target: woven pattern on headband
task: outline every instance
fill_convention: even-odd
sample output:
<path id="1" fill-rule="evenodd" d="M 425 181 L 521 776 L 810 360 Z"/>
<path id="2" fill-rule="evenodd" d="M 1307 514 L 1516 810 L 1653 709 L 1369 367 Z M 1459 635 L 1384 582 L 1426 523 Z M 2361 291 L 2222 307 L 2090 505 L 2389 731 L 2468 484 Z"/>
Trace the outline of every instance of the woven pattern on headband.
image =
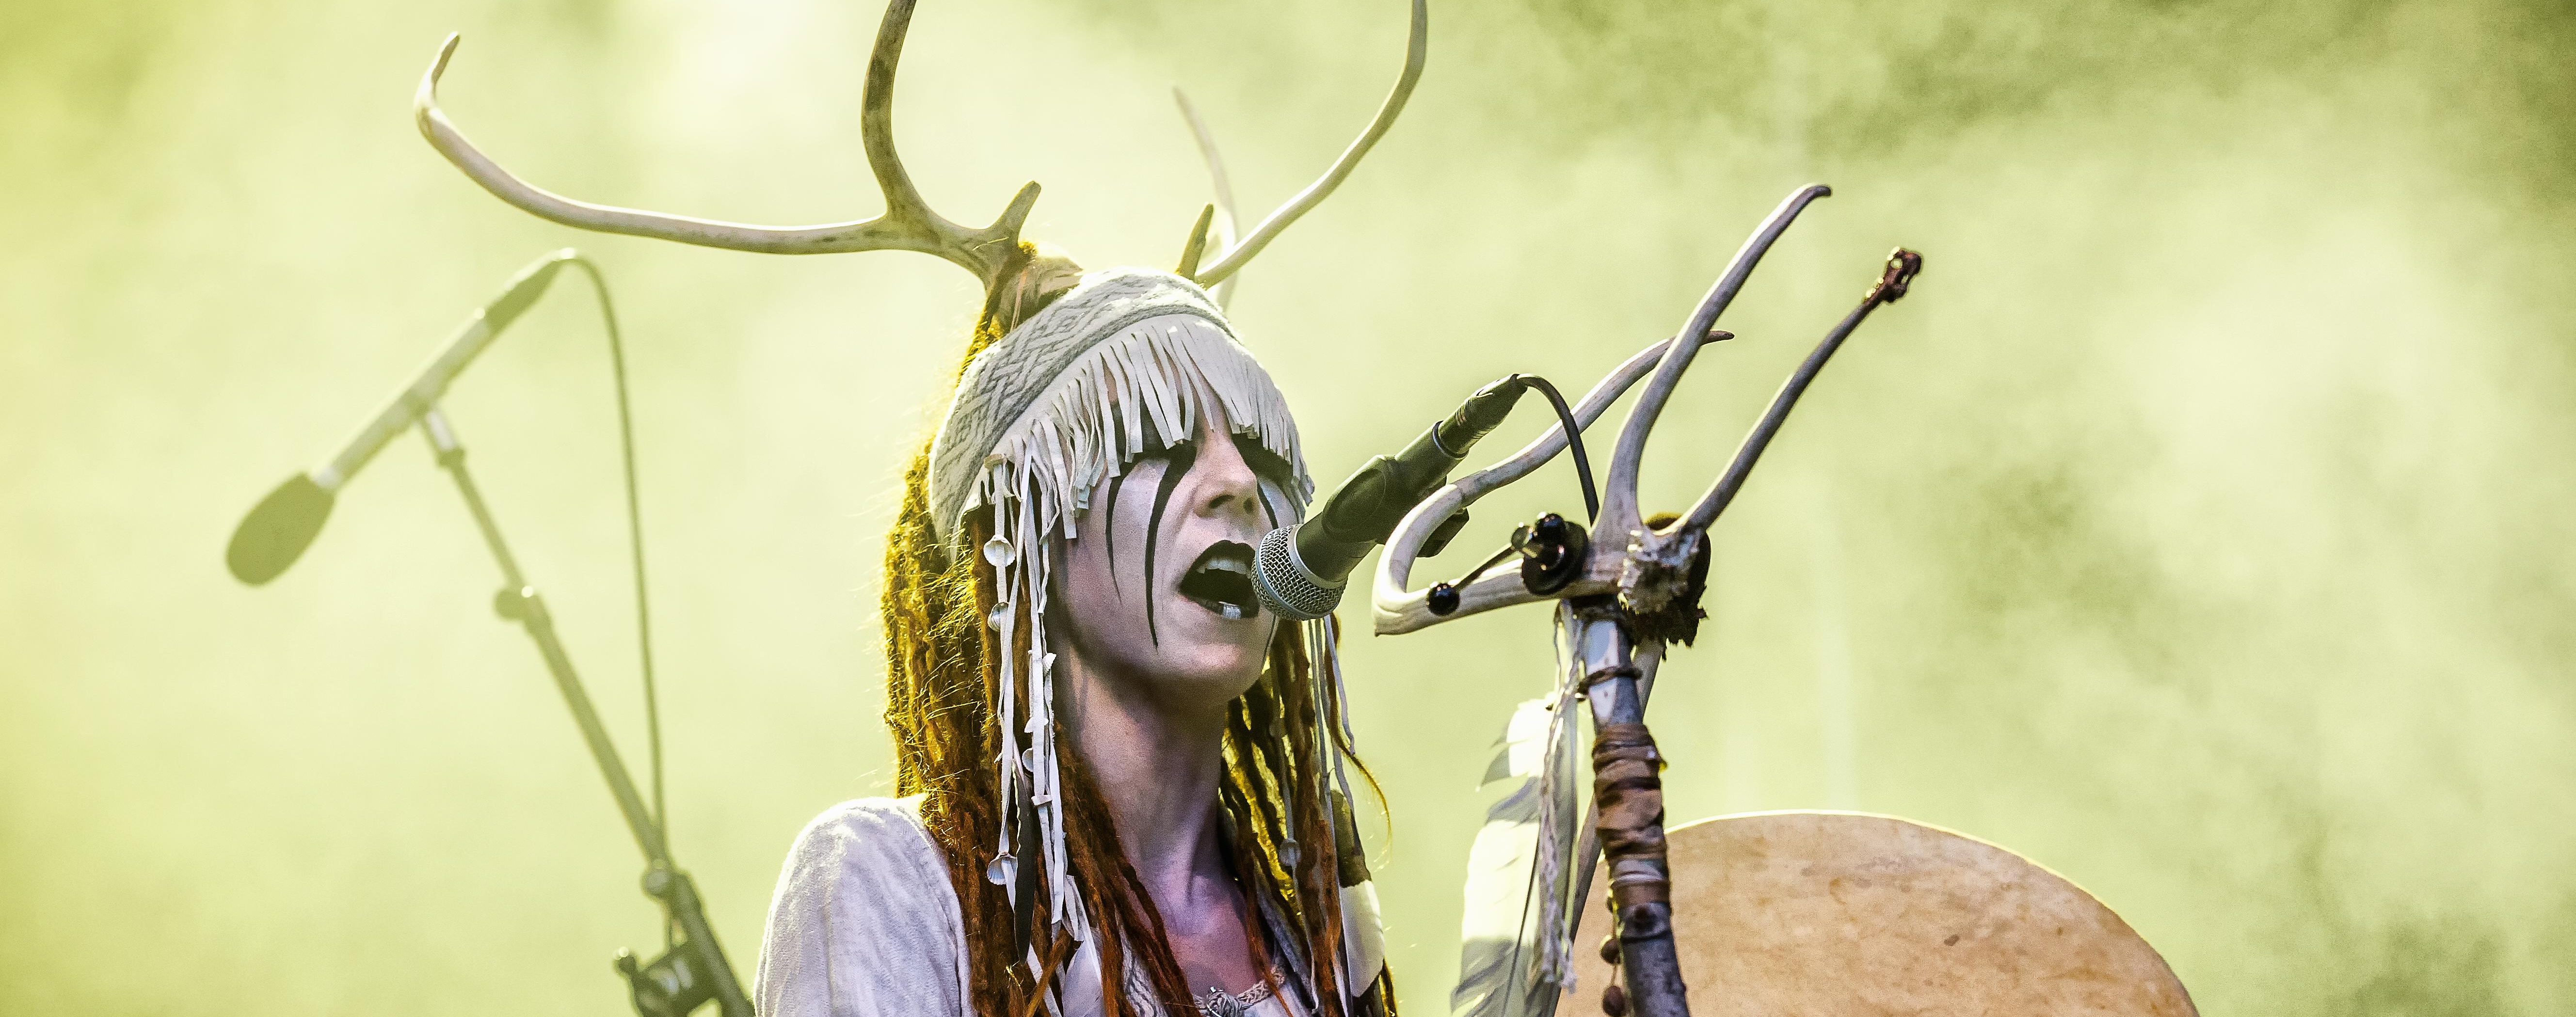
<path id="1" fill-rule="evenodd" d="M 1223 315 L 1196 285 L 1169 273 L 1143 269 L 1115 269 L 1088 274 L 1080 285 L 980 353 L 966 370 L 932 447 L 929 481 L 933 523 L 943 535 L 953 535 L 966 512 L 991 502 L 995 469 L 1006 469 L 1033 453 L 1048 457 L 1039 486 L 1050 502 L 1049 521 L 1067 525 L 1094 485 L 1108 478 L 1144 446 L 1148 426 L 1167 439 L 1193 435 L 1207 396 L 1214 395 L 1237 433 L 1249 433 L 1295 469 L 1293 499 L 1301 504 L 1313 489 L 1299 454 L 1293 418 L 1268 376 L 1235 338 Z"/>

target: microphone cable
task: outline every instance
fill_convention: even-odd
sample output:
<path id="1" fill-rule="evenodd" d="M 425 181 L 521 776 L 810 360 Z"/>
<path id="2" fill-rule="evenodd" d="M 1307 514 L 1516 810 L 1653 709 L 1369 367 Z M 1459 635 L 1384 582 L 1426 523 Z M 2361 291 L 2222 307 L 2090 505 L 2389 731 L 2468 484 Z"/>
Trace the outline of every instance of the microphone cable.
<path id="1" fill-rule="evenodd" d="M 1558 390 L 1543 377 L 1530 374 L 1514 374 L 1506 380 L 1538 390 L 1548 401 L 1566 438 L 1587 510 L 1587 520 L 1597 524 L 1599 499 L 1593 474 L 1581 437 L 1581 426 Z M 1438 584 L 1434 587 L 1454 589 L 1470 584 L 1485 572 L 1515 555 L 1528 553 L 1516 539 L 1454 582 Z"/>
<path id="2" fill-rule="evenodd" d="M 1537 375 L 1519 374 L 1516 378 L 1539 391 L 1547 399 L 1558 418 L 1562 430 L 1566 437 L 1587 509 L 1587 521 L 1597 522 L 1599 499 L 1593 473 L 1581 437 L 1582 428 L 1559 391 L 1547 380 Z"/>
<path id="3" fill-rule="evenodd" d="M 567 260 L 584 271 L 597 297 L 606 334 L 616 398 L 623 479 L 636 610 L 640 665 L 647 731 L 653 819 L 661 840 L 667 846 L 669 833 L 665 792 L 662 740 L 658 714 L 658 700 L 651 643 L 650 615 L 644 546 L 641 531 L 640 496 L 632 421 L 630 390 L 620 328 L 608 287 L 599 268 L 585 256 L 576 254 Z M 667 949 L 676 943 L 676 929 L 666 920 L 664 930 Z"/>

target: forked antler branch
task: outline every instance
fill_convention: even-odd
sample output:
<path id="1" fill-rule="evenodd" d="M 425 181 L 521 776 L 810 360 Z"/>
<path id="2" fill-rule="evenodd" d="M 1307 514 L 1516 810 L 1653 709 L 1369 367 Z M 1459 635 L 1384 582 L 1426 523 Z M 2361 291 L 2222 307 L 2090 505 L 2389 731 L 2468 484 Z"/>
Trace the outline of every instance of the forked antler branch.
<path id="1" fill-rule="evenodd" d="M 930 209 L 905 171 L 893 140 L 891 107 L 896 70 L 915 0 L 893 0 L 887 9 L 870 58 L 862 103 L 861 129 L 866 156 L 887 203 L 885 213 L 873 219 L 798 227 L 759 226 L 582 202 L 539 188 L 510 173 L 473 146 L 436 105 L 436 87 L 460 39 L 451 34 L 422 80 L 415 99 L 415 120 L 430 143 L 470 178 L 502 200 L 540 217 L 576 228 L 665 239 L 704 246 L 765 253 L 812 254 L 904 249 L 938 256 L 974 273 L 989 291 L 1022 259 L 1019 232 L 1041 188 L 1034 181 L 1025 185 L 991 226 L 973 230 L 950 221 Z"/>
<path id="2" fill-rule="evenodd" d="M 1367 127 L 1320 178 L 1279 207 L 1211 264 L 1197 271 L 1192 278 L 1202 286 L 1216 286 L 1238 271 L 1291 224 L 1330 195 L 1393 124 L 1421 76 L 1427 52 L 1427 0 L 1412 0 L 1407 60 L 1398 80 Z"/>
<path id="3" fill-rule="evenodd" d="M 1672 562 L 1641 560 L 1676 553 L 1686 565 L 1692 541 L 1723 511 L 1814 376 L 1873 308 L 1901 297 L 1922 263 L 1915 253 L 1899 249 L 1859 306 L 1837 324 L 1788 381 L 1742 445 L 1728 470 L 1688 513 L 1655 530 L 1643 526 L 1638 505 L 1638 469 L 1646 440 L 1661 410 L 1700 346 L 1727 336 L 1713 327 L 1769 248 L 1807 205 L 1831 192 L 1815 184 L 1790 194 L 1746 241 L 1676 337 L 1641 350 L 1606 376 L 1573 412 L 1579 427 L 1587 427 L 1619 396 L 1652 373 L 1622 429 L 1607 479 L 1604 502 L 1581 572 L 1564 586 L 1537 593 L 1521 575 L 1508 572 L 1485 573 L 1446 593 L 1436 609 L 1429 591 L 1408 591 L 1410 569 L 1430 533 L 1455 511 L 1532 472 L 1567 446 L 1561 431 L 1550 430 L 1510 459 L 1441 488 L 1413 510 L 1389 537 L 1373 593 L 1376 632 L 1399 635 L 1446 620 L 1513 604 L 1620 591 L 1624 605 L 1639 565 L 1670 567 Z"/>
<path id="4" fill-rule="evenodd" d="M 1728 506 L 1803 393 L 1852 332 L 1877 307 L 1903 298 L 1923 263 L 1919 253 L 1900 248 L 1891 253 L 1879 280 L 1864 296 L 1861 302 L 1836 326 L 1780 388 L 1768 410 L 1744 438 L 1729 467 L 1686 515 L 1663 529 L 1665 533 L 1707 529 Z"/>
<path id="5" fill-rule="evenodd" d="M 1604 508 L 1596 530 L 1620 539 L 1641 525 L 1637 494 L 1640 462 L 1649 432 L 1709 330 L 1735 297 L 1767 251 L 1810 203 L 1832 193 L 1828 186 L 1817 184 L 1804 187 L 1786 197 L 1737 251 L 1724 274 L 1714 284 L 1677 336 L 1682 339 L 1669 347 L 1625 423 L 1613 453 L 1606 484 Z"/>
<path id="6" fill-rule="evenodd" d="M 1193 245 L 1212 239 L 1220 252 L 1232 248 L 1235 244 L 1238 221 L 1230 179 L 1211 131 L 1184 92 L 1176 86 L 1172 91 L 1177 105 L 1191 131 L 1208 169 L 1214 198 L 1212 217 L 1213 236 L 1208 235 L 1205 226 L 1194 232 Z M 1240 276 L 1232 275 L 1208 288 L 1221 310 L 1227 308 Z M 1195 271 L 1194 261 L 1190 270 Z"/>

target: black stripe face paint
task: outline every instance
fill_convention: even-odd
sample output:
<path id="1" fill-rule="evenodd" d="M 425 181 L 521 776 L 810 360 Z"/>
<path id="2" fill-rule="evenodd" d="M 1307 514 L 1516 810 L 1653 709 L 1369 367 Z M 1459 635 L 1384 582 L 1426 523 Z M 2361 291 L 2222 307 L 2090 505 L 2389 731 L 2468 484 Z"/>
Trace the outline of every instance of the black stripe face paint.
<path id="1" fill-rule="evenodd" d="M 1276 529 L 1280 524 L 1277 503 L 1285 501 L 1285 493 L 1293 484 L 1294 470 L 1287 461 L 1263 447 L 1257 435 L 1249 433 L 1236 433 L 1231 436 L 1231 440 L 1248 467 L 1252 469 L 1258 479 L 1259 501 L 1269 528 Z"/>
<path id="2" fill-rule="evenodd" d="M 1159 648 L 1159 635 L 1156 628 L 1155 609 L 1158 592 L 1155 582 L 1155 563 L 1159 546 L 1160 526 L 1170 499 L 1180 480 L 1194 465 L 1196 450 L 1194 442 L 1180 442 L 1168 448 L 1164 454 L 1165 470 L 1158 483 L 1150 516 L 1143 560 L 1146 615 L 1150 641 Z"/>
<path id="3" fill-rule="evenodd" d="M 1113 564 L 1108 570 L 1114 594 L 1120 591 L 1114 566 L 1115 558 L 1115 518 L 1120 488 L 1127 476 L 1140 461 L 1114 477 L 1107 488 L 1104 524 L 1102 530 L 1105 557 Z"/>

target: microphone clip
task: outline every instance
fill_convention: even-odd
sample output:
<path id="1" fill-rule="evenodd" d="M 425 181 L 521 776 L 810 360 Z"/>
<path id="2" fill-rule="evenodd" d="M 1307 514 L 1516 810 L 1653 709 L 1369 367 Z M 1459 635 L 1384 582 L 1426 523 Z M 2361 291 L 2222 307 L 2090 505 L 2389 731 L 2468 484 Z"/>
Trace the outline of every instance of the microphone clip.
<path id="1" fill-rule="evenodd" d="M 1426 607 L 1433 615 L 1445 617 L 1456 612 L 1463 603 L 1461 587 L 1471 583 L 1495 566 L 1516 555 L 1521 558 L 1520 573 L 1525 590 L 1541 597 L 1563 590 L 1581 576 L 1590 551 L 1588 534 L 1584 527 L 1555 513 L 1546 513 L 1533 522 L 1514 528 L 1509 545 L 1454 582 L 1438 582 L 1426 592 Z"/>

